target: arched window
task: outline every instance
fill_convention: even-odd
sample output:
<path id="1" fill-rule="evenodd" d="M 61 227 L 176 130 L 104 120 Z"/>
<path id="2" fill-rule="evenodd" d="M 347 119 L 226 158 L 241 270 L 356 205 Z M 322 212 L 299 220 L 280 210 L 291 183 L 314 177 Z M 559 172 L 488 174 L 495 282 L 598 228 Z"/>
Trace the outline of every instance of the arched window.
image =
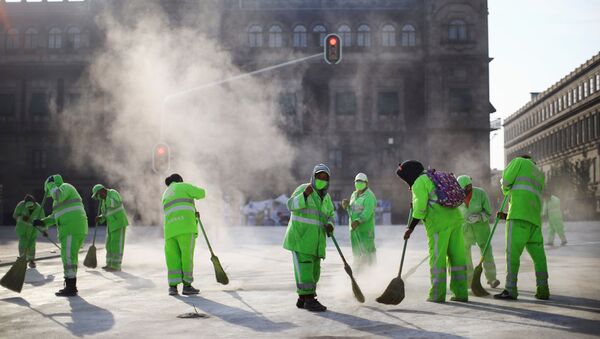
<path id="1" fill-rule="evenodd" d="M 367 47 L 371 46 L 371 34 L 369 26 L 365 24 L 358 26 L 357 33 L 357 45 L 361 47 Z"/>
<path id="2" fill-rule="evenodd" d="M 464 20 L 454 20 L 449 24 L 448 29 L 448 39 L 451 41 L 466 41 L 467 39 L 467 26 Z"/>
<path id="3" fill-rule="evenodd" d="M 24 44 L 25 49 L 36 49 L 38 45 L 38 31 L 34 28 L 29 28 L 25 31 L 25 35 Z"/>
<path id="4" fill-rule="evenodd" d="M 342 42 L 342 46 L 344 47 L 348 47 L 352 46 L 352 35 L 350 26 L 343 24 L 338 27 L 338 33 Z"/>
<path id="5" fill-rule="evenodd" d="M 16 28 L 12 28 L 10 29 L 9 29 L 6 35 L 6 49 L 9 50 L 15 50 L 19 48 L 20 47 L 19 40 L 19 32 Z"/>
<path id="6" fill-rule="evenodd" d="M 52 28 L 49 32 L 48 48 L 51 49 L 58 49 L 62 48 L 62 33 L 60 29 L 58 28 Z"/>
<path id="7" fill-rule="evenodd" d="M 322 47 L 324 46 L 324 41 L 327 33 L 327 29 L 324 25 L 318 24 L 313 27 L 313 32 L 314 38 L 318 41 L 318 45 Z"/>
<path id="8" fill-rule="evenodd" d="M 297 25 L 293 30 L 293 47 L 300 48 L 307 47 L 307 30 L 305 26 L 301 25 Z"/>
<path id="9" fill-rule="evenodd" d="M 257 25 L 253 25 L 249 27 L 247 32 L 248 36 L 248 46 L 254 48 L 263 46 L 263 31 L 261 26 Z"/>
<path id="10" fill-rule="evenodd" d="M 82 42 L 82 37 L 81 30 L 77 27 L 70 27 L 67 32 L 68 42 L 69 48 L 73 49 L 77 49 L 81 48 Z"/>
<path id="11" fill-rule="evenodd" d="M 269 30 L 269 34 L 268 45 L 271 48 L 278 48 L 283 46 L 282 28 L 278 25 L 272 25 Z"/>
<path id="12" fill-rule="evenodd" d="M 416 30 L 414 26 L 409 24 L 403 26 L 402 30 L 401 41 L 401 46 L 415 46 L 416 44 Z"/>
<path id="13" fill-rule="evenodd" d="M 386 47 L 392 47 L 396 46 L 396 29 L 393 25 L 389 24 L 387 24 L 382 27 L 382 45 Z"/>

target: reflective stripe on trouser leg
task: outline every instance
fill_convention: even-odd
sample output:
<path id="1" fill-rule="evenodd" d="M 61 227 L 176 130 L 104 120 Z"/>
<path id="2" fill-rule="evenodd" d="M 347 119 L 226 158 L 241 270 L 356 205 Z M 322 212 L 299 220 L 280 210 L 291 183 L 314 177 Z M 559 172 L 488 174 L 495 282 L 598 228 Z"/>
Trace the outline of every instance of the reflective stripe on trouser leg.
<path id="1" fill-rule="evenodd" d="M 520 257 L 530 237 L 531 233 L 530 223 L 520 220 L 508 220 L 508 226 L 506 230 L 506 242 L 507 272 L 505 289 L 514 297 L 518 296 L 517 284 L 520 265 Z"/>
<path id="2" fill-rule="evenodd" d="M 316 294 L 316 288 L 320 275 L 320 259 L 315 256 L 300 253 L 296 252 L 292 252 L 296 285 L 298 295 L 303 295 Z"/>
<path id="3" fill-rule="evenodd" d="M 440 301 L 444 301 L 446 292 L 446 257 L 445 253 L 447 242 L 444 244 L 444 236 L 441 231 L 440 233 L 435 233 L 430 237 L 428 242 L 430 255 L 430 271 L 431 287 L 429 293 L 429 300 Z"/>
<path id="4" fill-rule="evenodd" d="M 179 246 L 181 250 L 181 261 L 183 276 L 183 280 L 184 284 L 191 284 L 193 281 L 193 272 L 194 254 L 196 238 L 196 235 L 192 233 L 185 233 L 187 234 L 182 234 L 176 237 L 178 240 Z"/>
<path id="5" fill-rule="evenodd" d="M 169 239 L 165 239 L 165 256 L 168 272 L 167 278 L 169 286 L 175 286 L 178 284 L 182 283 L 183 273 L 182 274 L 181 256 L 181 252 L 179 248 L 179 244 L 175 236 Z"/>
<path id="6" fill-rule="evenodd" d="M 536 274 L 536 282 L 538 287 L 548 285 L 548 273 L 547 262 L 545 252 L 543 245 L 543 238 L 541 228 L 530 223 L 527 223 L 531 230 L 530 234 L 531 234 L 526 244 L 526 248 L 531 257 L 533 261 Z"/>
<path id="7" fill-rule="evenodd" d="M 108 233 L 107 242 L 107 252 L 106 256 L 107 260 L 107 265 L 112 268 L 119 269 L 121 268 L 122 256 L 123 256 L 124 242 L 125 233 L 126 227 L 121 228 Z"/>
<path id="8" fill-rule="evenodd" d="M 473 266 L 471 249 L 472 245 L 476 243 L 476 240 L 473 233 L 473 227 L 469 224 L 465 224 L 462 229 L 463 231 L 463 235 L 465 247 L 465 255 L 467 270 L 467 280 L 469 284 L 472 279 L 473 271 L 474 267 Z"/>
<path id="9" fill-rule="evenodd" d="M 120 233 L 120 242 L 119 246 L 118 253 L 115 258 L 115 262 L 116 268 L 121 268 L 122 260 L 124 252 L 124 247 L 125 235 L 126 227 L 122 227 Z"/>
<path id="10" fill-rule="evenodd" d="M 78 258 L 79 252 L 84 241 L 86 237 L 86 234 L 82 234 L 70 235 L 61 236 L 61 257 L 63 265 L 64 273 L 64 278 L 76 278 L 78 265 Z"/>
<path id="11" fill-rule="evenodd" d="M 448 262 L 451 264 L 449 269 L 451 274 L 450 289 L 455 297 L 463 299 L 468 298 L 467 266 L 463 233 L 459 224 L 452 229 L 450 231 L 447 250 Z"/>
<path id="12" fill-rule="evenodd" d="M 113 238 L 113 232 L 110 232 L 107 226 L 106 232 L 107 234 L 105 243 L 106 253 L 106 262 L 107 266 L 112 267 L 113 261 L 113 251 L 112 247 L 113 241 L 112 236 Z"/>
<path id="13" fill-rule="evenodd" d="M 555 229 L 553 223 L 549 222 L 548 225 L 548 232 L 547 241 L 548 243 L 552 243 L 554 242 L 555 234 Z"/>

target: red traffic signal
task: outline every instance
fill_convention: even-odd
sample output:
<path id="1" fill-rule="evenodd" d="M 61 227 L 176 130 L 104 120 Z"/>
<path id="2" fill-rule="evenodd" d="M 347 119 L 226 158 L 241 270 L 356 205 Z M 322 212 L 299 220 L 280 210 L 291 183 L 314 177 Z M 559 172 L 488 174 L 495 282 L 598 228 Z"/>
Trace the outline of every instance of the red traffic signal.
<path id="1" fill-rule="evenodd" d="M 324 58 L 327 63 L 332 64 L 336 64 L 340 62 L 342 57 L 342 42 L 340 38 L 337 34 L 330 34 L 325 37 L 324 52 Z"/>
<path id="2" fill-rule="evenodd" d="M 166 143 L 160 143 L 154 146 L 152 158 L 152 168 L 155 173 L 164 174 L 169 170 L 170 166 L 170 149 Z"/>

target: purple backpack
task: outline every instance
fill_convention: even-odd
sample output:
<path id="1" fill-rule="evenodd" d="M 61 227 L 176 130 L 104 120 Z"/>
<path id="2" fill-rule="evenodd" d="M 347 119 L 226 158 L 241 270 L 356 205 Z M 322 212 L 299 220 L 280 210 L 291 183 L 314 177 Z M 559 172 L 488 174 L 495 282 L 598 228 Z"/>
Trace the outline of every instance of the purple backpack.
<path id="1" fill-rule="evenodd" d="M 431 170 L 426 170 L 427 175 L 435 185 L 435 192 L 438 198 L 437 203 L 444 207 L 455 208 L 461 205 L 464 201 L 466 197 L 466 193 L 460 186 L 457 180 L 453 174 L 449 173 L 435 171 L 435 169 Z"/>

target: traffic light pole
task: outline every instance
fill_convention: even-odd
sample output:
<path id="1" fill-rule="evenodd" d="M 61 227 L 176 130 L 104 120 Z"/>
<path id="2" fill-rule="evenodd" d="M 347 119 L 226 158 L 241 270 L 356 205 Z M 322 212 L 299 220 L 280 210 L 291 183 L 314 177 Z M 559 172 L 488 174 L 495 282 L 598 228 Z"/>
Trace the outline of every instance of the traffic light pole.
<path id="1" fill-rule="evenodd" d="M 245 73 L 221 80 L 183 90 L 169 95 L 163 99 L 160 116 L 160 141 L 163 141 L 164 133 L 163 129 L 164 123 L 164 116 L 168 102 L 170 101 L 200 91 L 227 83 L 245 79 L 253 76 L 259 74 L 286 67 L 295 64 L 303 62 L 320 57 L 323 58 L 323 52 L 301 58 L 288 61 L 275 65 L 256 70 L 248 73 Z"/>

